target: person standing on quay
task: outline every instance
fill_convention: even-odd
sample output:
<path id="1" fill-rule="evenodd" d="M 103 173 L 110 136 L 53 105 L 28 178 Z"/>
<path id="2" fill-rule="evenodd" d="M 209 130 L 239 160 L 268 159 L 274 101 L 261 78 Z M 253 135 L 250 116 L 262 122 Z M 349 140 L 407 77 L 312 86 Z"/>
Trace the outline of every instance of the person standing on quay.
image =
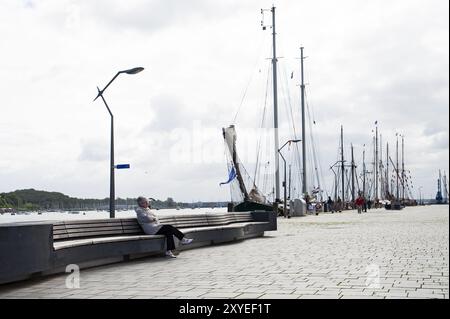
<path id="1" fill-rule="evenodd" d="M 370 198 L 370 196 L 367 202 L 367 204 L 369 211 L 372 207 L 372 203 L 373 203 Z"/>
<path id="2" fill-rule="evenodd" d="M 365 202 L 363 197 L 362 197 L 360 193 L 359 195 L 355 202 L 358 213 L 359 214 L 361 214 L 364 203 Z"/>
<path id="3" fill-rule="evenodd" d="M 368 209 L 367 205 L 368 207 L 367 201 L 364 195 L 363 197 L 362 195 L 364 203 L 363 204 L 363 211 L 366 212 L 367 212 L 367 207 Z"/>
<path id="4" fill-rule="evenodd" d="M 342 212 L 343 208 L 343 203 L 340 197 L 339 196 L 335 204 L 335 211 Z"/>
<path id="5" fill-rule="evenodd" d="M 330 212 L 334 213 L 335 211 L 334 203 L 330 196 L 329 195 L 327 202 L 327 210 Z"/>

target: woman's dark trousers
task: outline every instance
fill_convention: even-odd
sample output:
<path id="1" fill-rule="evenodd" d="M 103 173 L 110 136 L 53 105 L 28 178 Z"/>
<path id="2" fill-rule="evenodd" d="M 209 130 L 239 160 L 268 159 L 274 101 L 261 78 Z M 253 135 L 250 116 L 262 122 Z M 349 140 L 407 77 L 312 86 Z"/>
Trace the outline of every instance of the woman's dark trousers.
<path id="1" fill-rule="evenodd" d="M 159 235 L 165 235 L 167 240 L 167 250 L 171 250 L 175 249 L 175 245 L 173 236 L 176 236 L 180 241 L 184 236 L 184 234 L 176 228 L 171 225 L 163 225 L 158 231 L 156 234 Z"/>

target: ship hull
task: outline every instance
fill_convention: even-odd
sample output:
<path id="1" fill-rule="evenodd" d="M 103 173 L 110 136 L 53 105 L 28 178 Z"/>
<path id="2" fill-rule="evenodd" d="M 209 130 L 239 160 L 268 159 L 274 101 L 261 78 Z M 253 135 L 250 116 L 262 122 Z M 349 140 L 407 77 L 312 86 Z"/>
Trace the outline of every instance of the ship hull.
<path id="1" fill-rule="evenodd" d="M 271 205 L 258 203 L 249 201 L 244 201 L 234 206 L 233 211 L 238 212 L 242 212 L 255 211 L 259 210 L 260 211 L 273 211 L 273 207 Z"/>

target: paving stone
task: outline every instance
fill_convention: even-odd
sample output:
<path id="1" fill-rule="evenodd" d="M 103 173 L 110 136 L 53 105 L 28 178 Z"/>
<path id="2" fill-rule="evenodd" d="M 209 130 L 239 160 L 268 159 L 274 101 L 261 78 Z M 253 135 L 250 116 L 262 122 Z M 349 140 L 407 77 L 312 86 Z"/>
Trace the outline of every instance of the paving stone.
<path id="1" fill-rule="evenodd" d="M 298 296 L 290 294 L 264 294 L 257 299 L 297 299 L 298 297 Z"/>
<path id="2" fill-rule="evenodd" d="M 254 294 L 250 293 L 244 293 L 242 294 L 237 296 L 236 299 L 255 299 L 260 298 L 258 297 L 262 296 L 262 294 L 252 293 Z"/>
<path id="3" fill-rule="evenodd" d="M 327 298 L 326 296 L 320 295 L 301 295 L 296 299 L 340 299 L 340 297 L 338 298 Z"/>
<path id="4" fill-rule="evenodd" d="M 431 299 L 429 298 L 436 299 L 443 299 L 445 295 L 443 294 L 436 294 L 429 292 L 419 291 L 415 291 L 413 292 L 409 292 L 408 294 L 408 298 L 412 298 L 413 297 L 418 298 Z"/>

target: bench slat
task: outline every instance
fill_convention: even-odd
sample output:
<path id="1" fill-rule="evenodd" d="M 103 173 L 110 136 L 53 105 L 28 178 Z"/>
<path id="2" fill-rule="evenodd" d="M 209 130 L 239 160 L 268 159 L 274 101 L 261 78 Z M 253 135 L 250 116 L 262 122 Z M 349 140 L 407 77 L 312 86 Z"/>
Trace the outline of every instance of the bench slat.
<path id="1" fill-rule="evenodd" d="M 107 231 L 115 231 L 119 233 L 122 232 L 123 228 L 120 226 L 116 226 L 112 227 L 89 227 L 77 228 L 69 229 L 66 231 L 70 234 L 73 234 L 86 232 Z"/>
<path id="2" fill-rule="evenodd" d="M 54 229 L 53 234 L 58 235 L 67 234 L 67 231 L 63 230 L 57 230 L 55 231 Z"/>
<path id="3" fill-rule="evenodd" d="M 81 232 L 73 234 L 69 234 L 69 238 L 70 238 L 89 237 L 105 235 L 122 235 L 122 232 L 112 231 L 95 231 L 91 232 Z"/>
<path id="4" fill-rule="evenodd" d="M 66 228 L 67 230 L 76 229 L 81 229 L 98 228 L 117 227 L 122 227 L 122 224 L 120 223 L 112 223 L 110 224 L 93 224 L 75 225 L 67 225 Z"/>
<path id="5" fill-rule="evenodd" d="M 120 219 L 96 219 L 92 220 L 72 220 L 64 221 L 64 224 L 67 225 L 73 225 L 80 224 L 78 225 L 87 224 L 91 224 L 96 223 L 100 224 L 111 223 L 119 222 L 120 224 Z"/>
<path id="6" fill-rule="evenodd" d="M 53 239 L 56 240 L 69 238 L 70 237 L 66 234 L 62 235 L 53 235 Z"/>

